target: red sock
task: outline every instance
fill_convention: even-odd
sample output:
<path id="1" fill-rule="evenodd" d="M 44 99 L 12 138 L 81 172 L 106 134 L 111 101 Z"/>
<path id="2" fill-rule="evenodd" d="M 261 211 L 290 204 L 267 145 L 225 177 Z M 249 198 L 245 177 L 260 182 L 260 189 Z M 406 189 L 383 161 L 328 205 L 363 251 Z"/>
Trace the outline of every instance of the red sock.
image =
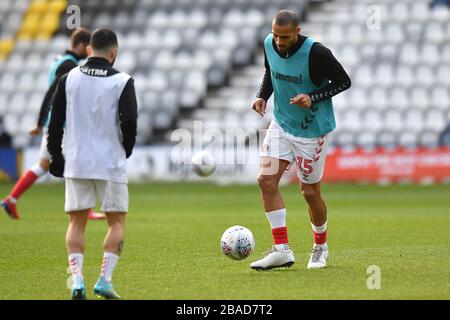
<path id="1" fill-rule="evenodd" d="M 25 175 L 24 175 L 18 180 L 13 189 L 11 193 L 11 197 L 18 199 L 30 186 L 34 184 L 34 183 L 38 178 L 38 177 L 33 171 L 29 170 L 28 170 Z"/>
<path id="2" fill-rule="evenodd" d="M 327 231 L 326 231 L 323 233 L 319 234 L 315 232 L 313 232 L 314 234 L 314 243 L 318 245 L 321 245 L 326 243 Z"/>
<path id="3" fill-rule="evenodd" d="M 276 228 L 272 229 L 272 233 L 275 245 L 282 244 L 287 244 L 288 242 L 288 240 L 287 227 L 279 227 L 281 228 Z"/>

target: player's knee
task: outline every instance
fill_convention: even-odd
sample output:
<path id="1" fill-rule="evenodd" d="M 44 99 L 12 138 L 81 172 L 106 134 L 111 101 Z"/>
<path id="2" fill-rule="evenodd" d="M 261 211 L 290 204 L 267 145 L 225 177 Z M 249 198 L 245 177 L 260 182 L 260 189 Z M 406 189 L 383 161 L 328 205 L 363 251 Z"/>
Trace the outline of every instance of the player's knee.
<path id="1" fill-rule="evenodd" d="M 50 162 L 51 161 L 45 160 L 41 160 L 39 163 L 39 165 L 42 169 L 43 170 L 47 172 L 48 170 L 49 172 Z"/>
<path id="2" fill-rule="evenodd" d="M 257 179 L 257 181 L 259 185 L 262 192 L 268 193 L 272 193 L 276 192 L 278 188 L 278 184 L 275 178 L 271 176 L 265 175 L 259 175 Z"/>
<path id="3" fill-rule="evenodd" d="M 85 231 L 85 226 L 84 224 L 80 222 L 72 221 L 70 224 L 70 233 L 76 237 L 81 237 L 84 235 Z"/>
<path id="4" fill-rule="evenodd" d="M 115 213 L 111 212 L 107 213 L 109 212 L 106 213 L 107 221 L 109 226 L 115 228 L 124 228 L 125 224 L 125 218 L 126 214 L 117 212 Z"/>

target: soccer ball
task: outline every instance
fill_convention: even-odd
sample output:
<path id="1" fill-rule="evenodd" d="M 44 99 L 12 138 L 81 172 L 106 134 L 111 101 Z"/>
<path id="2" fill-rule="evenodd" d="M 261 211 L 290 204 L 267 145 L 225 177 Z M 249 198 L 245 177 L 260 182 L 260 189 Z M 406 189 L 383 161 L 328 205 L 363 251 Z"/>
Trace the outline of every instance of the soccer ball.
<path id="1" fill-rule="evenodd" d="M 215 170 L 215 160 L 214 158 L 209 152 L 205 151 L 201 151 L 194 154 L 191 160 L 192 164 L 193 171 L 198 175 L 202 177 L 206 177 L 212 174 Z"/>
<path id="2" fill-rule="evenodd" d="M 234 260 L 241 260 L 246 258 L 252 253 L 255 248 L 255 241 L 252 232 L 248 229 L 244 227 L 240 226 L 232 226 L 226 230 L 223 234 L 221 238 L 221 250 L 223 254 L 230 258 Z"/>

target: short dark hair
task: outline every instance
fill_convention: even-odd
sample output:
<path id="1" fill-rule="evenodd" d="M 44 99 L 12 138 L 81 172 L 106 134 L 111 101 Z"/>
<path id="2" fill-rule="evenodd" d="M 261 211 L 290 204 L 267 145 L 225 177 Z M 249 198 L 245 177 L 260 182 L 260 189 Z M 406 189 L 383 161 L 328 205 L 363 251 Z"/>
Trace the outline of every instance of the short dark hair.
<path id="1" fill-rule="evenodd" d="M 92 35 L 90 45 L 94 50 L 107 50 L 116 47 L 118 47 L 118 42 L 117 35 L 112 30 L 108 29 L 97 29 Z"/>
<path id="2" fill-rule="evenodd" d="M 78 46 L 78 45 L 82 43 L 82 44 L 89 45 L 91 40 L 91 32 L 86 29 L 82 28 L 78 28 L 72 33 L 71 38 L 71 42 L 72 48 L 74 48 Z"/>
<path id="3" fill-rule="evenodd" d="M 276 15 L 274 20 L 276 25 L 283 26 L 289 25 L 289 24 L 295 27 L 299 26 L 300 22 L 300 18 L 298 14 L 296 12 L 289 10 L 280 10 Z"/>

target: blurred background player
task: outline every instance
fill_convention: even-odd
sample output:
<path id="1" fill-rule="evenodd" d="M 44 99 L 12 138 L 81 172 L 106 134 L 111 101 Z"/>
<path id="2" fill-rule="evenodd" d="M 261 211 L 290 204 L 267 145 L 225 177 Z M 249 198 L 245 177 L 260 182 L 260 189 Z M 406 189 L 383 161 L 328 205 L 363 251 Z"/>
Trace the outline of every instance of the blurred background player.
<path id="1" fill-rule="evenodd" d="M 10 147 L 11 145 L 11 136 L 5 131 L 3 123 L 3 120 L 0 116 L 0 147 Z"/>
<path id="2" fill-rule="evenodd" d="M 100 202 L 102 211 L 106 213 L 109 229 L 104 242 L 104 254 L 100 276 L 94 288 L 95 295 L 109 299 L 116 299 L 120 298 L 112 287 L 112 275 L 123 248 L 125 227 L 125 216 L 128 210 L 128 191 L 126 165 L 126 159 L 131 156 L 136 141 L 137 115 L 137 103 L 133 79 L 129 75 L 119 72 L 112 67 L 117 56 L 118 44 L 116 33 L 107 29 L 99 29 L 93 33 L 89 48 L 89 58 L 85 65 L 74 69 L 67 75 L 63 76 L 59 82 L 55 96 L 49 129 L 48 148 L 52 158 L 50 172 L 54 175 L 60 177 L 64 176 L 66 185 L 65 210 L 70 216 L 66 240 L 69 262 L 73 278 L 72 299 L 86 299 L 86 293 L 83 276 L 84 233 L 87 222 L 88 210 L 96 206 L 96 197 Z M 63 134 L 65 141 L 65 158 L 63 157 L 61 145 Z"/>
<path id="3" fill-rule="evenodd" d="M 47 129 L 51 111 L 52 100 L 59 80 L 62 76 L 78 66 L 78 62 L 87 58 L 87 46 L 89 45 L 91 34 L 88 30 L 80 28 L 74 31 L 71 37 L 71 49 L 67 51 L 53 62 L 49 72 L 49 88 L 42 103 L 40 111 L 37 125 L 34 129 L 30 130 L 30 134 L 34 137 L 42 133 L 42 139 L 40 151 L 40 158 L 39 162 L 29 169 L 17 182 L 10 193 L 1 203 L 1 205 L 9 216 L 13 219 L 19 219 L 20 217 L 17 207 L 17 202 L 22 194 L 40 178 L 48 172 L 51 158 L 47 148 Z M 104 215 L 90 211 L 89 218 L 94 220 L 105 219 Z"/>
<path id="4" fill-rule="evenodd" d="M 273 249 L 266 257 L 251 264 L 251 268 L 257 270 L 266 270 L 279 267 L 290 267 L 295 261 L 293 253 L 289 246 L 286 222 L 286 208 L 278 187 L 280 179 L 290 164 L 295 162 L 303 196 L 307 203 L 314 236 L 314 245 L 307 268 L 325 268 L 328 255 L 328 247 L 326 242 L 327 222 L 327 207 L 321 195 L 320 182 L 323 176 L 329 133 L 336 128 L 331 97 L 349 88 L 351 84 L 350 78 L 328 48 L 317 42 L 313 38 L 300 35 L 299 17 L 294 11 L 280 10 L 272 22 L 272 33 L 265 38 L 264 46 L 266 71 L 258 97 L 253 103 L 252 108 L 261 115 L 265 114 L 267 101 L 274 92 L 274 118 L 269 127 L 262 148 L 258 181 L 261 191 L 266 215 L 271 225 L 274 243 Z"/>

